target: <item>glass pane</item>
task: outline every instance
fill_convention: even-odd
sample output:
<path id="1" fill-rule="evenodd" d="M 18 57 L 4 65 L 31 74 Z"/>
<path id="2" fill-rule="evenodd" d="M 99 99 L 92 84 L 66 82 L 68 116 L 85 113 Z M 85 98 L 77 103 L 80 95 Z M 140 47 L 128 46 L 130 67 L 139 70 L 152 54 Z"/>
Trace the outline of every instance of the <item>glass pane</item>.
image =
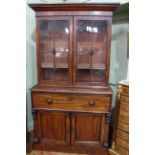
<path id="1" fill-rule="evenodd" d="M 104 82 L 105 78 L 105 74 L 106 54 L 106 39 L 107 25 L 106 21 L 98 20 L 78 20 L 77 23 L 77 78 L 76 76 L 77 82 Z"/>
<path id="2" fill-rule="evenodd" d="M 69 43 L 69 21 L 65 20 L 43 20 L 45 21 L 41 21 L 40 30 L 40 49 L 41 49 L 40 53 L 42 73 L 42 80 L 57 81 L 67 81 L 68 79 L 68 63 Z"/>

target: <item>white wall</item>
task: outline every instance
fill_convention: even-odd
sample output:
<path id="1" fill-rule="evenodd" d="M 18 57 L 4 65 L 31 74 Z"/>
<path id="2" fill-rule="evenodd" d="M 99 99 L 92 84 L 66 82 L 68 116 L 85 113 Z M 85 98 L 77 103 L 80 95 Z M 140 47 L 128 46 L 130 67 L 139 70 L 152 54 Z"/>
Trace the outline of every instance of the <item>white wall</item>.
<path id="1" fill-rule="evenodd" d="M 33 121 L 31 111 L 31 101 L 30 88 L 36 84 L 37 84 L 37 74 L 36 57 L 36 53 L 35 32 L 35 15 L 34 11 L 27 6 L 26 19 L 26 26 L 27 30 L 26 35 L 26 48 L 27 46 L 26 52 L 27 50 L 26 57 L 26 74 L 27 78 L 26 85 L 26 89 L 27 95 L 26 93 L 27 101 L 27 116 L 28 122 L 27 120 L 28 129 L 29 131 L 33 129 Z M 128 23 L 117 23 L 112 25 L 112 36 L 111 51 L 111 55 L 110 76 L 110 83 L 114 84 L 115 85 L 118 81 L 126 78 L 127 66 L 127 60 L 126 56 L 127 46 L 127 41 Z M 89 1 L 92 2 L 124 2 L 120 0 L 109 0 L 105 1 L 101 0 L 97 0 L 95 1 Z M 27 3 L 41 3 L 41 1 L 37 0 L 27 0 Z M 114 94 L 116 91 L 116 86 L 111 85 L 111 86 L 114 91 Z M 49 2 L 61 2 L 63 1 L 53 0 Z M 113 102 L 113 106 L 114 108 L 115 101 L 115 97 L 114 95 Z M 78 1 L 74 1 L 72 0 L 72 2 L 80 2 Z"/>
<path id="2" fill-rule="evenodd" d="M 117 83 L 121 80 L 127 79 L 128 62 L 127 53 L 127 40 L 129 28 L 129 23 L 127 22 L 125 23 L 117 23 L 113 24 L 112 28 L 112 32 L 111 49 L 111 54 L 110 71 L 110 75 L 109 82 L 112 88 L 114 93 L 113 98 L 112 107 L 116 106 L 115 105 L 115 98 L 117 87 Z"/>
<path id="3" fill-rule="evenodd" d="M 28 7 L 28 5 L 27 4 L 26 15 L 26 100 L 27 118 L 27 122 L 28 130 L 32 130 L 33 128 L 33 123 L 31 111 L 31 101 L 30 88 L 36 84 L 37 82 L 37 76 L 36 59 L 36 51 L 35 34 L 35 14 L 33 10 Z M 29 1 L 30 3 L 30 0 Z"/>
<path id="4" fill-rule="evenodd" d="M 127 39 L 128 35 L 129 25 L 128 23 L 115 23 L 117 24 L 113 24 L 112 29 L 112 34 L 111 51 L 111 56 L 110 73 L 110 83 L 115 84 L 119 81 L 119 80 L 124 79 L 127 77 L 127 68 L 128 64 L 127 51 Z"/>

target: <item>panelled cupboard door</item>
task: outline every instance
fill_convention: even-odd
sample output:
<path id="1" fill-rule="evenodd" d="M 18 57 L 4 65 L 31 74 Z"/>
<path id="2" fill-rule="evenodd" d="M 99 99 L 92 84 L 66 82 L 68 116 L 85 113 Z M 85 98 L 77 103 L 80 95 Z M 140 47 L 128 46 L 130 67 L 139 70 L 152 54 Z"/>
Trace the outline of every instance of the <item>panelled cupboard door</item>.
<path id="1" fill-rule="evenodd" d="M 46 145 L 59 146 L 68 146 L 70 143 L 70 123 L 69 114 L 64 112 L 60 112 L 44 111 L 37 111 L 36 114 L 36 119 L 34 120 L 35 126 L 35 137 L 36 143 L 35 145 L 37 149 L 37 145 L 44 149 L 44 145 L 46 148 Z"/>
<path id="2" fill-rule="evenodd" d="M 62 17 L 64 16 L 58 17 L 38 17 L 37 20 L 37 39 L 38 61 L 39 70 L 38 73 L 38 77 L 39 81 L 43 84 L 62 85 L 66 85 L 71 83 L 71 65 L 72 49 L 71 42 L 71 30 L 72 22 L 71 17 Z"/>
<path id="3" fill-rule="evenodd" d="M 75 146 L 84 146 L 82 145 L 89 146 L 100 146 L 103 144 L 105 137 L 104 138 L 105 133 L 104 132 L 105 120 L 104 115 L 100 114 L 96 114 L 82 113 L 73 113 L 71 119 L 71 127 L 72 137 L 71 144 Z"/>

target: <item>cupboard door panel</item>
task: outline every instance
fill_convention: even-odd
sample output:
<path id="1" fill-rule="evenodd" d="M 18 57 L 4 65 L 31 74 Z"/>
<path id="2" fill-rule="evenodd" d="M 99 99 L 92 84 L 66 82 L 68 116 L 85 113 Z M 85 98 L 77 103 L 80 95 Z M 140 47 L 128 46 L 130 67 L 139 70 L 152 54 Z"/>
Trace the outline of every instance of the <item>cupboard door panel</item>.
<path id="1" fill-rule="evenodd" d="M 38 144 L 44 148 L 45 147 L 47 147 L 44 145 L 48 145 L 47 146 L 52 144 L 53 146 L 55 145 L 66 146 L 70 144 L 70 120 L 69 115 L 68 113 L 60 112 L 42 111 L 38 111 L 37 114 L 38 112 L 37 117 L 38 115 L 35 125 L 35 137 L 39 139 L 39 143 Z"/>
<path id="2" fill-rule="evenodd" d="M 93 146 L 101 145 L 102 142 L 103 144 L 104 136 L 104 123 L 103 118 L 101 114 L 97 114 L 81 113 L 73 113 L 72 116 L 72 141 L 72 145 L 95 145 Z"/>
<path id="3" fill-rule="evenodd" d="M 42 113 L 41 122 L 42 133 L 42 137 L 55 140 L 58 141 L 64 141 L 65 139 L 65 125 L 66 127 L 65 123 L 66 119 L 65 121 L 65 116 L 57 114 L 51 113 Z M 63 128 L 60 127 L 63 125 Z"/>

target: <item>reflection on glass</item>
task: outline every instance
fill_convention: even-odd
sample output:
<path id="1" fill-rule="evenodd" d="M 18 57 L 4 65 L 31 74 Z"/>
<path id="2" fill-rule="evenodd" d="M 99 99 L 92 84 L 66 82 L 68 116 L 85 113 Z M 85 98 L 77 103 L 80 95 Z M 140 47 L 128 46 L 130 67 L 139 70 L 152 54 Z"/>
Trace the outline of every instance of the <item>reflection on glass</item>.
<path id="1" fill-rule="evenodd" d="M 78 20 L 77 23 L 77 72 L 76 76 L 77 82 L 103 82 L 105 77 L 105 71 L 106 65 L 105 67 L 106 59 L 106 41 L 107 25 L 106 21 L 96 20 Z"/>
<path id="2" fill-rule="evenodd" d="M 41 21 L 40 30 L 41 28 L 40 39 L 40 46 L 41 52 L 40 50 L 41 60 L 42 73 L 42 78 L 43 80 L 58 81 L 67 81 L 68 73 L 68 60 L 69 46 L 68 42 L 69 38 L 69 22 L 66 20 L 43 20 L 45 21 Z"/>

